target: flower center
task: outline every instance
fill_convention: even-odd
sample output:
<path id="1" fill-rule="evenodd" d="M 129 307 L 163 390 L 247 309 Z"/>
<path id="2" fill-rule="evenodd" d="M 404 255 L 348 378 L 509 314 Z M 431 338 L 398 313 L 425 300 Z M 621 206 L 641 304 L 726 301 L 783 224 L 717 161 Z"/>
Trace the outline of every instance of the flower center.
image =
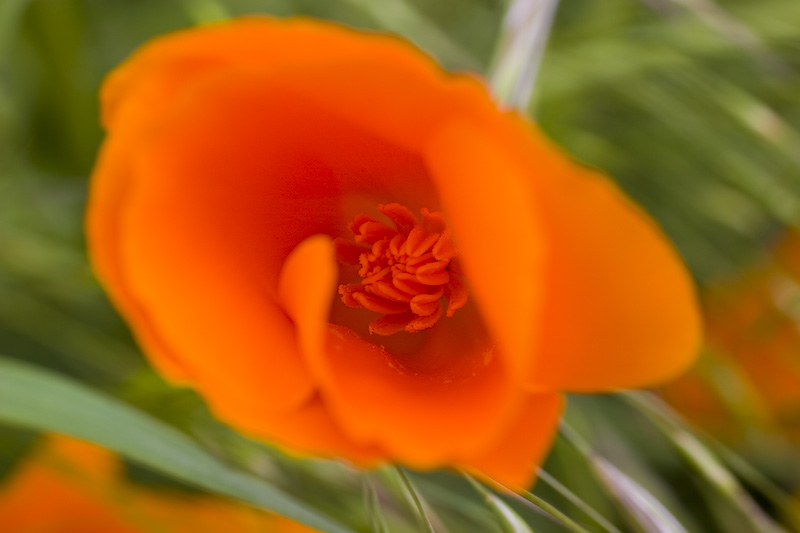
<path id="1" fill-rule="evenodd" d="M 341 284 L 338 291 L 345 305 L 356 308 L 364 308 L 382 315 L 369 325 L 370 332 L 381 335 L 391 335 L 402 331 L 415 332 L 430 328 L 439 320 L 444 312 L 448 318 L 467 303 L 468 291 L 457 264 L 457 250 L 453 244 L 442 213 L 432 212 L 425 208 L 421 210 L 421 221 L 406 207 L 397 203 L 378 205 L 378 210 L 390 220 L 391 225 L 361 214 L 355 217 L 348 227 L 353 232 L 354 240 L 335 239 L 337 258 L 341 263 L 358 267 L 361 283 Z M 443 298 L 447 303 L 445 312 L 442 303 Z"/>

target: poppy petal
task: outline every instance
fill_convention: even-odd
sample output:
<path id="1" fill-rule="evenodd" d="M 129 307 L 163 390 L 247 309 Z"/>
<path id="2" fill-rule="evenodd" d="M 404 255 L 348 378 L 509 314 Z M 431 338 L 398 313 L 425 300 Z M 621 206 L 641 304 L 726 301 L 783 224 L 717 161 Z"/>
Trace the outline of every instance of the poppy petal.
<path id="1" fill-rule="evenodd" d="M 476 125 L 461 125 L 441 134 L 442 146 L 430 153 L 441 158 L 441 172 L 447 172 L 446 160 L 462 164 L 462 174 L 476 168 L 509 181 L 502 186 L 519 194 L 536 217 L 534 224 L 511 209 L 493 210 L 497 223 L 513 227 L 505 240 L 496 233 L 482 236 L 481 242 L 505 243 L 508 249 L 516 242 L 539 249 L 538 256 L 531 253 L 524 269 L 517 273 L 515 261 L 505 265 L 512 273 L 497 276 L 497 266 L 489 264 L 479 282 L 473 269 L 480 265 L 480 253 L 468 254 L 472 241 L 481 235 L 479 227 L 460 234 L 464 268 L 496 337 L 502 342 L 528 330 L 535 339 L 528 360 L 533 362 L 531 385 L 533 390 L 601 391 L 652 385 L 668 379 L 686 369 L 696 357 L 700 336 L 700 320 L 693 284 L 679 257 L 655 222 L 621 193 L 617 187 L 602 175 L 569 160 L 532 125 L 514 114 L 501 115 L 475 114 Z M 495 182 L 476 183 L 474 199 L 448 208 L 451 217 L 468 217 L 483 197 L 492 198 Z M 513 236 L 518 226 L 536 235 L 517 241 Z M 483 256 L 485 264 L 504 255 L 501 250 Z M 448 135 L 454 138 L 449 156 L 444 155 Z M 530 280 L 547 282 L 534 289 L 526 288 Z M 473 146 L 456 157 L 456 146 Z M 519 348 L 508 353 L 523 354 L 522 342 L 517 338 Z M 515 281 L 514 274 L 531 276 L 528 280 Z M 527 328 L 516 319 L 530 316 Z M 447 206 L 450 192 L 442 192 L 443 201 Z M 507 161 L 514 161 L 519 168 L 510 167 Z"/>
<path id="2" fill-rule="evenodd" d="M 542 292 L 542 237 L 530 207 L 530 197 L 525 169 L 507 155 L 494 139 L 486 139 L 474 123 L 454 122 L 442 126 L 428 146 L 427 157 L 455 234 L 460 252 L 460 262 L 470 283 L 471 290 L 496 340 L 516 371 L 523 375 L 529 372 L 533 357 Z"/>
<path id="3" fill-rule="evenodd" d="M 530 395 L 525 401 L 520 413 L 500 439 L 481 454 L 463 463 L 464 467 L 480 476 L 511 490 L 526 489 L 535 477 L 536 468 L 549 450 L 557 430 L 558 423 L 564 404 L 563 395 L 552 393 Z"/>
<path id="4" fill-rule="evenodd" d="M 509 385 L 509 369 L 503 365 L 503 358 L 495 355 L 486 338 L 473 338 L 460 329 L 461 340 L 453 341 L 452 331 L 446 331 L 448 324 L 439 324 L 427 333 L 424 349 L 414 355 L 419 360 L 413 362 L 390 354 L 380 346 L 363 340 L 347 328 L 331 325 L 326 351 L 318 355 L 315 365 L 323 396 L 336 420 L 353 439 L 360 442 L 372 442 L 392 456 L 418 468 L 429 468 L 452 460 L 455 454 L 475 453 L 496 437 L 513 412 L 513 405 L 519 398 L 519 391 Z M 445 371 L 436 372 L 427 367 L 435 364 L 437 357 Z"/>
<path id="5" fill-rule="evenodd" d="M 344 433 L 331 415 L 330 410 L 321 397 L 316 396 L 294 412 L 280 414 L 265 420 L 251 430 L 254 435 L 271 440 L 286 448 L 290 452 L 298 452 L 329 457 L 342 457 L 366 467 L 373 466 L 388 458 L 378 447 L 370 445 L 361 445 Z"/>
<path id="6" fill-rule="evenodd" d="M 207 392 L 207 397 L 217 413 L 236 421 L 264 416 L 265 412 L 288 408 L 306 399 L 314 387 L 296 346 L 292 325 L 277 302 L 276 283 L 281 263 L 291 249 L 292 233 L 271 231 L 273 224 L 284 224 L 314 234 L 331 222 L 323 216 L 307 225 L 296 224 L 275 205 L 286 199 L 273 197 L 274 185 L 259 178 L 267 171 L 254 157 L 237 157 L 237 153 L 253 147 L 243 147 L 236 137 L 217 138 L 206 134 L 210 129 L 223 132 L 232 127 L 230 118 L 217 114 L 209 121 L 189 105 L 186 114 L 153 133 L 152 143 L 142 147 L 132 165 L 136 178 L 129 188 L 119 239 L 123 264 L 131 290 L 161 328 L 162 333 L 183 354 L 198 387 Z M 215 117 L 223 124 L 212 124 Z"/>
<path id="7" fill-rule="evenodd" d="M 458 317 L 437 326 L 426 334 L 422 348 L 415 351 L 413 358 L 390 354 L 382 347 L 366 341 L 347 328 L 327 323 L 324 309 L 335 290 L 335 247 L 330 239 L 317 236 L 302 242 L 287 261 L 281 285 L 288 311 L 295 322 L 308 363 L 320 387 L 320 394 L 336 422 L 353 441 L 363 446 L 384 449 L 389 455 L 423 469 L 452 460 L 454 454 L 473 452 L 495 438 L 513 412 L 509 407 L 517 400 L 519 390 L 509 386 L 508 369 L 503 367 L 501 357 L 496 357 L 488 335 L 474 328 L 476 318 L 474 307 L 466 307 Z M 319 280 L 303 283 L 305 276 L 315 272 Z M 320 332 L 328 335 L 323 346 L 319 341 Z M 471 334 L 464 333 L 468 324 L 473 324 Z"/>
<path id="8" fill-rule="evenodd" d="M 651 386 L 672 378 L 689 367 L 698 353 L 701 334 L 701 322 L 693 284 L 678 255 L 654 221 L 622 194 L 611 181 L 587 169 L 575 169 L 548 182 L 547 199 L 560 207 L 547 213 L 552 234 L 556 236 L 552 243 L 541 351 L 533 377 L 534 386 L 586 392 Z"/>
<path id="9" fill-rule="evenodd" d="M 108 137 L 99 158 L 94 174 L 104 179 L 94 179 L 91 192 L 91 203 L 93 208 L 87 215 L 86 225 L 89 238 L 93 244 L 90 251 L 94 267 L 101 273 L 107 290 L 114 303 L 128 319 L 137 325 L 134 331 L 138 341 L 160 371 L 174 381 L 184 383 L 192 381 L 190 372 L 166 343 L 153 326 L 145 310 L 136 300 L 122 269 L 119 236 L 123 207 L 131 177 L 124 151 L 130 140 L 123 135 Z"/>
<path id="10" fill-rule="evenodd" d="M 323 235 L 315 235 L 304 240 L 289 255 L 283 265 L 279 282 L 279 297 L 283 308 L 294 322 L 297 336 L 301 350 L 305 353 L 322 351 L 325 347 L 327 322 L 334 296 L 338 278 L 338 269 L 335 258 L 336 254 L 333 240 Z"/>

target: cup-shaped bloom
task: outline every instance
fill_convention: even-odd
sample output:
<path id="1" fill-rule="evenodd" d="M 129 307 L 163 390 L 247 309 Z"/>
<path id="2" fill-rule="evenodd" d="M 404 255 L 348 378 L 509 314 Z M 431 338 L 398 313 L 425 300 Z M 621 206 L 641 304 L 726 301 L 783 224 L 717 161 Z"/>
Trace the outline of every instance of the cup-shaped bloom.
<path id="1" fill-rule="evenodd" d="M 171 379 L 196 388 L 220 418 L 250 434 L 300 452 L 345 457 L 364 465 L 388 459 L 423 469 L 451 465 L 472 469 L 511 487 L 527 484 L 552 438 L 562 404 L 562 391 L 600 391 L 651 385 L 677 374 L 692 362 L 698 340 L 698 321 L 692 284 L 675 252 L 656 225 L 605 177 L 570 160 L 521 115 L 499 110 L 479 78 L 447 73 L 405 41 L 313 21 L 252 18 L 176 33 L 148 44 L 109 76 L 102 91 L 103 122 L 108 134 L 93 175 L 88 217 L 89 249 L 98 274 L 154 364 Z"/>
<path id="2" fill-rule="evenodd" d="M 221 531 L 234 531 L 238 533 L 254 533 L 268 531 L 278 533 L 314 533 L 312 529 L 285 518 L 260 512 L 221 498 L 168 490 L 147 489 L 125 481 L 122 462 L 110 452 L 92 444 L 57 435 L 49 435 L 30 455 L 22 459 L 0 486 L 0 531 L 12 533 L 147 533 L 156 531 L 166 533 L 217 533 Z"/>

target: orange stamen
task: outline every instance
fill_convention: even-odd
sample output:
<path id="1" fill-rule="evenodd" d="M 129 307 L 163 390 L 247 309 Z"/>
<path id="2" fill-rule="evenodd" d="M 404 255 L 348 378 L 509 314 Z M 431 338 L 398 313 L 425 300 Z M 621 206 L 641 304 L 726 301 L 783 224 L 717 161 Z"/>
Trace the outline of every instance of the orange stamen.
<path id="1" fill-rule="evenodd" d="M 370 323 L 370 332 L 381 335 L 389 335 L 403 331 L 414 332 L 430 328 L 444 315 L 450 317 L 467 302 L 468 291 L 456 263 L 457 252 L 443 214 L 422 208 L 422 222 L 406 207 L 397 203 L 378 205 L 378 210 L 389 220 L 388 224 L 362 214 L 355 217 L 348 227 L 353 233 L 353 241 L 336 239 L 337 258 L 342 263 L 357 267 L 361 283 L 340 285 L 339 293 L 346 306 L 364 308 L 383 315 Z M 443 297 L 447 302 L 446 312 L 441 301 Z"/>

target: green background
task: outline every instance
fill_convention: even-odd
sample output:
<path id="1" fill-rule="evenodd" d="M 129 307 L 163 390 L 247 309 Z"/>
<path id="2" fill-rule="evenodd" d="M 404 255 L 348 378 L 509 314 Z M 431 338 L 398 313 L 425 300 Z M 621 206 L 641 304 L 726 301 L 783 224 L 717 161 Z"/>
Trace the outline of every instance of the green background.
<path id="1" fill-rule="evenodd" d="M 374 528 L 376 513 L 385 517 L 391 531 L 416 531 L 413 508 L 404 500 L 396 472 L 388 469 L 369 476 L 380 498 L 379 512 L 363 501 L 364 475 L 324 461 L 298 461 L 239 437 L 212 420 L 195 394 L 167 386 L 148 367 L 123 324 L 104 297 L 86 261 L 82 225 L 88 178 L 102 134 L 98 121 L 97 90 L 106 73 L 147 40 L 161 34 L 230 15 L 265 13 L 280 16 L 306 15 L 405 35 L 451 70 L 490 73 L 507 3 L 497 0 L 219 0 L 0 0 L 0 354 L 67 376 L 173 426 L 229 462 L 251 471 L 258 460 L 273 465 L 262 478 L 359 530 Z M 530 110 L 544 129 L 578 159 L 607 171 L 662 224 L 681 252 L 701 289 L 739 275 L 765 259 L 787 228 L 800 224 L 800 3 L 796 0 L 728 0 L 713 4 L 691 0 L 564 0 L 558 11 Z M 572 397 L 567 418 L 593 449 L 640 483 L 690 531 L 756 531 L 761 523 L 709 473 L 708 466 L 681 446 L 673 427 L 625 396 Z M 723 460 L 763 509 L 787 528 L 797 527 L 781 495 L 800 488 L 800 462 L 796 448 L 744 448 L 738 450 L 760 474 L 735 469 L 729 458 Z M 626 516 L 625 494 L 591 470 L 601 468 L 562 432 L 545 469 L 624 531 L 637 529 L 636 520 Z M 451 531 L 499 531 L 503 524 L 462 477 L 445 472 L 412 477 L 417 487 Z M 0 475 L 6 475 L 35 439 L 35 431 L 10 424 L 0 427 Z M 548 484 L 540 481 L 535 491 L 592 530 L 603 531 Z M 171 476 L 132 464 L 128 472 L 136 484 L 178 484 Z M 563 527 L 519 503 L 511 504 L 536 531 L 564 531 Z M 184 489 L 196 483 L 183 478 Z"/>

